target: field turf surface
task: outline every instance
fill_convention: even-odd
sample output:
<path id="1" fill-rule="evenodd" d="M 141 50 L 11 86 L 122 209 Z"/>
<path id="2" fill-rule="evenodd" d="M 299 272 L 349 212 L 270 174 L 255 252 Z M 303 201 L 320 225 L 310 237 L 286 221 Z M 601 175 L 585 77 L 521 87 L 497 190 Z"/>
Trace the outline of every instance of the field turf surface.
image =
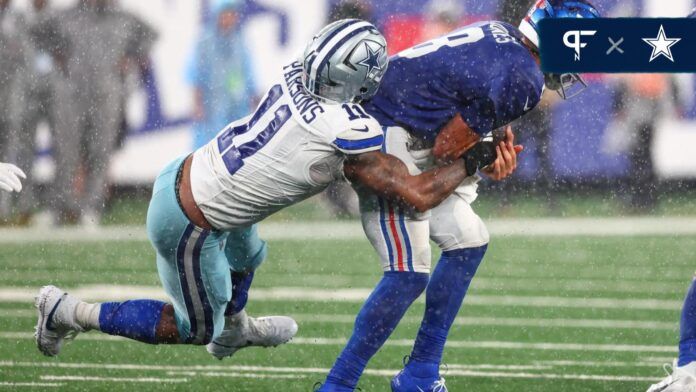
<path id="1" fill-rule="evenodd" d="M 322 380 L 352 329 L 352 322 L 364 298 L 382 274 L 375 255 L 366 240 L 304 240 L 271 240 L 269 258 L 257 273 L 247 311 L 252 315 L 286 314 L 297 318 L 300 328 L 295 342 L 275 349 L 248 348 L 223 361 L 213 360 L 201 346 L 152 346 L 107 337 L 95 332 L 79 335 L 56 359 L 41 356 L 32 337 L 36 317 L 31 294 L 47 283 L 100 298 L 110 289 L 120 290 L 122 296 L 160 290 L 151 246 L 145 241 L 125 241 L 4 243 L 0 255 L 0 390 L 133 390 L 176 391 L 205 390 L 256 391 L 311 391 L 315 382 Z M 495 237 L 452 331 L 444 359 L 447 369 L 442 371 L 450 391 L 641 391 L 663 376 L 661 365 L 675 357 L 680 305 L 694 268 L 695 236 L 581 237 Z M 401 366 L 417 331 L 424 303 L 416 302 L 388 343 L 369 364 L 368 371 L 359 384 L 363 391 L 387 391 L 390 378 Z"/>

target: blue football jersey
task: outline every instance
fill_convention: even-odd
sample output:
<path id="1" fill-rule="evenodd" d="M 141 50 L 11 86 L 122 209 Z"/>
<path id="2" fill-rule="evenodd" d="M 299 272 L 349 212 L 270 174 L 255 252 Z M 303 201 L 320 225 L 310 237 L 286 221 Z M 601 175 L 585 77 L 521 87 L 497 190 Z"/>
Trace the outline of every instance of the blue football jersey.
<path id="1" fill-rule="evenodd" d="M 544 85 L 544 76 L 531 53 L 521 42 L 522 36 L 517 28 L 503 22 L 480 22 L 459 29 L 447 35 L 410 48 L 394 56 L 377 94 L 369 101 L 364 103 L 364 108 L 384 126 L 400 125 L 412 134 L 433 143 L 440 129 L 458 113 L 477 134 L 484 135 L 519 118 L 539 103 Z"/>

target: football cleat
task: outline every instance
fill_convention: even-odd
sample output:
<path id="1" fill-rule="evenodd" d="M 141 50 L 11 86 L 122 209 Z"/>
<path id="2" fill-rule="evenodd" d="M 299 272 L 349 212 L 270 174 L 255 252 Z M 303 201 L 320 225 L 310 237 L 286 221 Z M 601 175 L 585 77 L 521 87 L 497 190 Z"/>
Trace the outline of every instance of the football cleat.
<path id="1" fill-rule="evenodd" d="M 391 386 L 392 392 L 449 392 L 445 384 L 445 379 L 439 376 L 423 378 L 424 377 L 417 377 L 411 373 L 410 367 L 406 364 L 408 356 L 404 359 L 405 367 L 391 380 Z"/>
<path id="2" fill-rule="evenodd" d="M 677 360 L 670 366 L 669 364 L 665 364 L 664 369 L 668 376 L 658 383 L 652 385 L 647 392 L 696 392 L 696 378 L 694 374 L 683 369 L 677 366 Z"/>
<path id="3" fill-rule="evenodd" d="M 40 291 L 36 299 L 35 305 L 38 310 L 38 320 L 35 330 L 35 337 L 38 348 L 45 356 L 54 356 L 58 355 L 65 340 L 70 340 L 84 330 L 76 323 L 75 316 L 75 312 L 77 305 L 80 301 L 64 292 L 55 286 L 45 286 Z"/>
<path id="4" fill-rule="evenodd" d="M 255 318 L 249 317 L 243 309 L 241 312 L 233 316 L 226 318 L 225 327 L 220 336 L 207 345 L 207 351 L 219 360 L 233 355 L 240 349 L 253 346 L 262 347 L 274 347 L 288 342 L 296 335 L 298 328 L 297 323 L 291 318 L 283 316 L 275 316 Z"/>

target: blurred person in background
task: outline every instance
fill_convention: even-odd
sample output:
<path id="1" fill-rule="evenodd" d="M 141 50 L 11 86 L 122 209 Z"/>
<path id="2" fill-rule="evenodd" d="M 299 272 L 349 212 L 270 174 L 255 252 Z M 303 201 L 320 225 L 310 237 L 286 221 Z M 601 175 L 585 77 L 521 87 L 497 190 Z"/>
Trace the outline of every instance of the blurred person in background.
<path id="1" fill-rule="evenodd" d="M 609 141 L 608 150 L 615 153 L 627 153 L 631 163 L 627 187 L 624 191 L 627 199 L 627 206 L 632 213 L 648 213 L 654 211 L 658 205 L 658 179 L 655 171 L 652 153 L 653 138 L 657 122 L 665 111 L 669 102 L 673 102 L 675 89 L 669 76 L 662 74 L 637 74 L 621 76 L 618 80 L 615 101 L 615 126 L 609 126 L 606 137 Z"/>
<path id="2" fill-rule="evenodd" d="M 195 89 L 194 134 L 194 147 L 198 148 L 208 143 L 220 131 L 226 126 L 231 118 L 240 118 L 251 112 L 256 90 L 250 54 L 246 46 L 241 27 L 241 0 L 219 0 L 214 4 L 212 21 L 206 26 L 196 48 L 190 71 L 189 78 Z"/>
<path id="3" fill-rule="evenodd" d="M 21 132 L 19 114 L 22 103 L 17 99 L 17 95 L 21 90 L 21 81 L 26 72 L 28 64 L 28 36 L 25 26 L 25 18 L 12 8 L 11 0 L 0 0 L 0 103 L 0 159 L 5 162 L 21 163 L 24 157 L 19 156 L 20 147 L 24 138 Z M 10 195 L 0 195 L 0 223 L 13 223 L 10 219 L 10 212 L 16 210 L 11 207 L 12 199 Z M 24 203 L 20 198 L 19 203 Z"/>
<path id="4" fill-rule="evenodd" d="M 527 130 L 519 136 L 522 144 L 528 145 L 530 139 L 534 140 L 534 153 L 537 164 L 536 174 L 532 187 L 525 185 L 524 195 L 534 191 L 542 196 L 546 202 L 549 210 L 554 211 L 558 208 L 556 192 L 557 184 L 555 180 L 552 159 L 550 151 L 552 127 L 551 118 L 554 107 L 560 100 L 556 93 L 546 91 L 542 96 L 542 100 L 536 108 L 526 115 L 512 124 L 513 128 Z M 502 0 L 499 7 L 498 19 L 507 23 L 516 24 L 525 17 L 527 12 L 533 1 L 529 0 Z M 499 188 L 500 200 L 503 208 L 508 208 L 512 202 L 511 198 L 513 194 L 520 194 L 518 186 L 508 181 L 493 184 L 494 188 Z"/>
<path id="5" fill-rule="evenodd" d="M 426 10 L 426 17 L 420 41 L 425 41 L 442 36 L 453 31 L 462 26 L 462 20 L 464 16 L 464 8 L 460 0 L 431 0 L 428 4 Z"/>
<path id="6" fill-rule="evenodd" d="M 20 166 L 31 170 L 36 157 L 36 147 L 35 143 L 37 127 L 41 121 L 46 121 L 55 134 L 65 134 L 66 129 L 72 131 L 69 117 L 71 96 L 66 75 L 61 70 L 54 59 L 52 39 L 54 32 L 50 27 L 51 18 L 55 16 L 47 0 L 32 0 L 32 7 L 26 16 L 27 52 L 27 63 L 26 70 L 18 80 L 19 87 L 16 97 L 20 107 L 16 148 L 16 161 Z M 28 224 L 37 205 L 31 180 L 25 183 L 25 191 L 17 206 L 17 215 L 13 222 L 20 225 Z M 56 133 L 55 128 L 62 128 Z"/>
<path id="7" fill-rule="evenodd" d="M 148 55 L 156 38 L 156 33 L 140 19 L 130 13 L 120 10 L 114 0 L 80 0 L 77 5 L 54 18 L 54 44 L 57 48 L 54 59 L 58 59 L 67 75 L 72 91 L 70 114 L 74 125 L 55 128 L 54 148 L 56 153 L 56 208 L 60 223 L 72 223 L 78 220 L 85 226 L 99 225 L 107 193 L 107 176 L 110 159 L 116 147 L 123 116 L 124 77 L 129 71 L 148 61 Z M 79 196 L 74 184 L 81 163 L 84 175 L 84 188 Z"/>

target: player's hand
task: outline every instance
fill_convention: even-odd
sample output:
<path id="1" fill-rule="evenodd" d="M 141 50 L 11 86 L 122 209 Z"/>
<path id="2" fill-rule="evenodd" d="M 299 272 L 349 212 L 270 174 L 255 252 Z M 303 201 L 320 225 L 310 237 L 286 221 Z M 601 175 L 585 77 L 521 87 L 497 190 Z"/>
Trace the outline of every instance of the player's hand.
<path id="1" fill-rule="evenodd" d="M 524 150 L 523 146 L 514 144 L 515 137 L 511 127 L 509 125 L 506 129 L 506 140 L 501 142 L 496 148 L 497 154 L 497 159 L 481 172 L 496 181 L 500 181 L 512 175 L 517 168 L 517 155 Z"/>
<path id="2" fill-rule="evenodd" d="M 14 165 L 5 163 L 0 163 L 0 189 L 10 192 L 20 192 L 22 189 L 22 184 L 20 179 L 26 179 L 26 174 L 20 169 Z"/>

